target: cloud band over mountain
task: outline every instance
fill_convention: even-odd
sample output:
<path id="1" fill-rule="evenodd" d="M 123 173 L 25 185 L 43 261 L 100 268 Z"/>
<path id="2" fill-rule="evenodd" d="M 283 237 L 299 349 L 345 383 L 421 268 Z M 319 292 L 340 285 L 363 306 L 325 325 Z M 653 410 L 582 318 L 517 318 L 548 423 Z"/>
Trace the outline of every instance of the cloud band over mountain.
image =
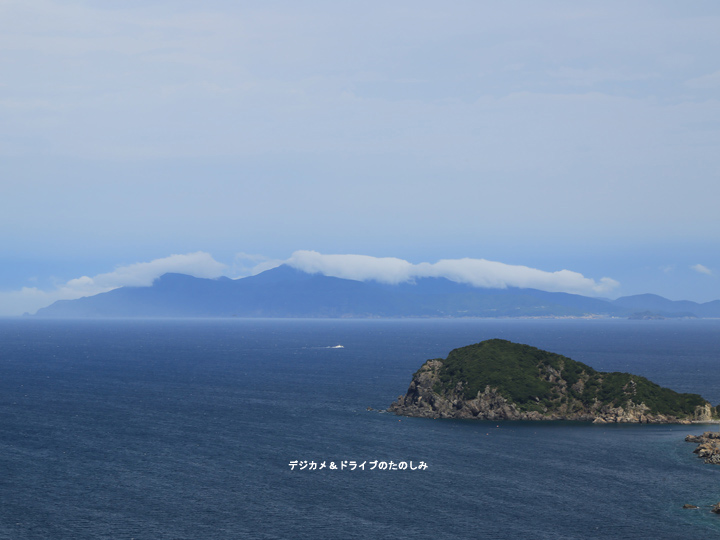
<path id="1" fill-rule="evenodd" d="M 428 277 L 443 277 L 455 282 L 486 288 L 533 288 L 551 292 L 564 292 L 594 296 L 606 294 L 619 285 L 617 281 L 605 277 L 597 281 L 570 270 L 550 272 L 524 266 L 512 265 L 481 259 L 447 259 L 436 262 L 414 264 L 402 259 L 389 257 L 380 258 L 365 255 L 345 254 L 323 254 L 313 251 L 301 250 L 295 252 L 287 260 L 273 260 L 240 254 L 238 258 L 252 262 L 252 269 L 243 267 L 243 274 L 256 274 L 282 264 L 286 264 L 304 272 L 360 281 L 374 280 L 382 283 L 397 284 Z M 228 266 L 215 260 L 209 253 L 197 252 L 186 254 L 179 254 L 144 262 L 117 267 L 114 271 L 91 276 L 82 276 L 57 285 L 53 290 L 43 290 L 36 287 L 24 287 L 20 290 L 0 292 L 0 315 L 17 315 L 23 312 L 33 312 L 58 300 L 68 300 L 96 294 L 127 286 L 142 287 L 152 285 L 153 281 L 165 273 L 180 273 L 202 278 L 214 278 L 231 272 Z"/>
<path id="2" fill-rule="evenodd" d="M 153 281 L 162 275 L 169 272 L 182 273 L 202 278 L 212 278 L 222 275 L 227 266 L 213 259 L 210 254 L 203 252 L 196 252 L 187 254 L 177 254 L 155 260 L 117 267 L 114 271 L 93 276 L 82 276 L 57 285 L 53 290 L 46 291 L 36 287 L 24 287 L 18 291 L 0 291 L 0 315 L 18 315 L 24 312 L 33 312 L 58 300 L 70 300 L 101 293 L 125 286 L 143 287 L 152 285 Z"/>
<path id="3" fill-rule="evenodd" d="M 594 296 L 607 293 L 619 286 L 618 282 L 606 276 L 597 281 L 570 270 L 550 272 L 524 266 L 471 258 L 441 260 L 435 263 L 425 263 L 413 264 L 402 259 L 388 257 L 380 258 L 362 255 L 326 255 L 313 251 L 295 251 L 285 263 L 299 270 L 310 273 L 319 273 L 328 276 L 361 281 L 373 280 L 384 283 L 395 284 L 412 281 L 418 278 L 433 277 L 443 277 L 456 282 L 487 288 L 505 288 L 509 287 L 534 288 L 551 292 L 564 292 Z"/>

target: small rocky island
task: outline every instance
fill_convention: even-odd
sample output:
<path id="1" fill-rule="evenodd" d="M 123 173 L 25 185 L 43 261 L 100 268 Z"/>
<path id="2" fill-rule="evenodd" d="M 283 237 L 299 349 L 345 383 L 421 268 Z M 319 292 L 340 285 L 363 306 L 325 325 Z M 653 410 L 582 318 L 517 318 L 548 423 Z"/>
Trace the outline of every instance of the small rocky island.
<path id="1" fill-rule="evenodd" d="M 694 451 L 698 456 L 700 458 L 704 459 L 704 462 L 709 464 L 720 465 L 720 432 L 705 432 L 701 435 L 688 435 L 685 439 L 686 442 L 698 443 L 698 445 Z M 717 504 L 720 508 L 720 503 Z"/>
<path id="2" fill-rule="evenodd" d="M 599 372 L 581 362 L 533 347 L 499 339 L 492 339 L 451 351 L 447 358 L 429 360 L 414 374 L 407 393 L 392 404 L 388 410 L 399 415 L 418 417 L 495 420 L 572 420 L 599 423 L 677 423 L 708 422 L 718 418 L 718 410 L 698 394 L 681 394 L 656 384 L 643 377 L 619 372 Z"/>

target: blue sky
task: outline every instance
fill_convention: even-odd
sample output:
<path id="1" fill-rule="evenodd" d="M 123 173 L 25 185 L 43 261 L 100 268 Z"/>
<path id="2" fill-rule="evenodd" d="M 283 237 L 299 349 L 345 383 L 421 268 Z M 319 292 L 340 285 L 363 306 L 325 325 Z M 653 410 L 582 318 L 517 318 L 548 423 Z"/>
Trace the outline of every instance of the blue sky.
<path id="1" fill-rule="evenodd" d="M 103 1 L 6 0 L 0 4 L 0 315 L 19 314 L 59 298 L 79 295 L 78 279 L 85 277 L 108 288 L 150 279 L 161 270 L 236 277 L 289 258 L 298 250 L 399 259 L 415 265 L 467 258 L 503 263 L 509 273 L 519 265 L 547 273 L 567 270 L 599 283 L 606 277 L 616 284 L 594 293 L 609 297 L 650 292 L 671 298 L 707 301 L 720 298 L 720 5 L 715 1 L 676 2 L 640 1 L 376 2 Z"/>

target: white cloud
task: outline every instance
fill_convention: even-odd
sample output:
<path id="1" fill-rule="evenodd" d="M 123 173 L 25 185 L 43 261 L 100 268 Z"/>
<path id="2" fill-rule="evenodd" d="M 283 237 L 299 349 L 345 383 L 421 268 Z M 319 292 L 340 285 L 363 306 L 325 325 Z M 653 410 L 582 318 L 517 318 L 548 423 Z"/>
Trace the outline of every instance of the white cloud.
<path id="1" fill-rule="evenodd" d="M 325 255 L 312 251 L 297 251 L 285 262 L 290 266 L 309 273 L 319 273 L 330 276 L 361 281 L 373 280 L 385 283 L 395 284 L 412 280 L 413 276 L 413 265 L 401 259 L 393 258 L 379 258 L 361 255 Z"/>
<path id="2" fill-rule="evenodd" d="M 24 312 L 33 312 L 58 300 L 76 299 L 101 293 L 125 286 L 150 286 L 154 280 L 166 273 L 180 273 L 202 278 L 213 278 L 222 275 L 227 266 L 214 260 L 207 252 L 197 252 L 188 254 L 178 254 L 146 262 L 121 266 L 110 272 L 97 275 L 93 277 L 82 276 L 58 285 L 54 290 L 45 291 L 35 287 L 24 287 L 20 290 L 0 292 L 0 315 L 18 315 Z"/>
<path id="3" fill-rule="evenodd" d="M 428 277 L 443 277 L 456 282 L 469 284 L 477 287 L 494 288 L 505 288 L 510 287 L 533 288 L 554 292 L 564 292 L 593 295 L 606 293 L 619 285 L 618 281 L 605 277 L 596 281 L 579 273 L 567 270 L 549 272 L 524 266 L 510 265 L 498 262 L 468 258 L 416 264 L 398 258 L 378 258 L 361 255 L 325 255 L 312 251 L 296 251 L 285 263 L 306 272 L 362 281 L 373 280 L 384 283 L 395 284 L 412 281 L 417 278 Z"/>
<path id="4" fill-rule="evenodd" d="M 487 288 L 505 288 L 510 287 L 535 288 L 547 291 L 594 295 L 606 293 L 619 285 L 615 280 L 604 277 L 597 281 L 570 270 L 550 272 L 528 267 L 472 258 L 441 260 L 437 262 L 413 264 L 402 259 L 389 257 L 381 258 L 355 254 L 329 255 L 304 250 L 295 252 L 285 262 L 257 255 L 237 254 L 233 271 L 242 265 L 246 275 L 258 273 L 284 263 L 306 272 L 362 281 L 372 280 L 384 283 L 397 284 L 425 277 L 443 277 L 456 282 Z M 150 261 L 117 267 L 114 271 L 93 276 L 82 276 L 58 285 L 54 290 L 45 291 L 36 287 L 25 287 L 19 290 L 0 292 L 0 315 L 18 315 L 24 312 L 33 312 L 58 300 L 68 300 L 97 294 L 125 286 L 150 286 L 154 280 L 166 273 L 175 272 L 202 278 L 213 278 L 227 273 L 227 266 L 217 261 L 209 253 L 198 252 L 187 254 L 175 255 Z M 692 268 L 708 275 L 711 271 L 700 264 Z"/>
<path id="5" fill-rule="evenodd" d="M 690 267 L 690 268 L 696 271 L 696 272 L 708 275 L 712 275 L 712 270 L 707 267 L 701 264 L 697 264 Z"/>
<path id="6" fill-rule="evenodd" d="M 213 278 L 221 275 L 227 266 L 216 261 L 208 253 L 202 252 L 187 254 L 173 255 L 147 262 L 118 267 L 112 272 L 97 275 L 93 277 L 84 276 L 68 281 L 63 287 L 79 292 L 88 293 L 82 295 L 96 294 L 124 286 L 150 286 L 155 279 L 166 273 L 180 273 L 202 278 Z"/>

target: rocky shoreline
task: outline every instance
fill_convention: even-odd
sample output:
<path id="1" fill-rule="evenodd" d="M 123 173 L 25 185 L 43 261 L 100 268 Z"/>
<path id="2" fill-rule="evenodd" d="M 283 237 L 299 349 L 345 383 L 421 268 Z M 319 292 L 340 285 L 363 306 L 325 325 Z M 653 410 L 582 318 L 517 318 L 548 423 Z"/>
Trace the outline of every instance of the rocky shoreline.
<path id="1" fill-rule="evenodd" d="M 616 407 L 596 400 L 588 405 L 572 399 L 566 399 L 551 410 L 522 410 L 514 403 L 505 398 L 497 389 L 487 386 L 472 399 L 466 399 L 462 385 L 442 394 L 436 392 L 437 384 L 440 379 L 443 360 L 428 360 L 414 375 L 407 392 L 390 405 L 387 411 L 404 416 L 434 418 L 474 419 L 495 421 L 508 420 L 550 421 L 555 420 L 583 421 L 599 424 L 621 423 L 678 424 L 707 423 L 713 421 L 713 411 L 711 405 L 698 406 L 691 418 L 679 418 L 675 416 L 652 413 L 644 403 L 634 403 L 631 399 L 623 406 Z M 549 380 L 562 382 L 559 375 L 551 372 L 547 374 Z M 561 393 L 568 394 L 566 386 L 558 384 Z M 627 390 L 632 393 L 632 387 Z"/>
<path id="2" fill-rule="evenodd" d="M 699 444 L 693 452 L 697 454 L 699 458 L 703 458 L 705 463 L 710 464 L 720 465 L 720 432 L 712 432 L 708 431 L 703 433 L 702 435 L 687 435 L 684 441 Z"/>
<path id="3" fill-rule="evenodd" d="M 684 441 L 699 444 L 693 452 L 697 454 L 699 458 L 704 459 L 704 463 L 709 464 L 720 465 L 720 431 L 716 432 L 705 431 L 702 435 L 687 435 Z M 710 511 L 716 514 L 720 514 L 720 501 L 712 506 Z M 682 509 L 699 509 L 699 506 L 692 504 L 685 504 Z"/>

